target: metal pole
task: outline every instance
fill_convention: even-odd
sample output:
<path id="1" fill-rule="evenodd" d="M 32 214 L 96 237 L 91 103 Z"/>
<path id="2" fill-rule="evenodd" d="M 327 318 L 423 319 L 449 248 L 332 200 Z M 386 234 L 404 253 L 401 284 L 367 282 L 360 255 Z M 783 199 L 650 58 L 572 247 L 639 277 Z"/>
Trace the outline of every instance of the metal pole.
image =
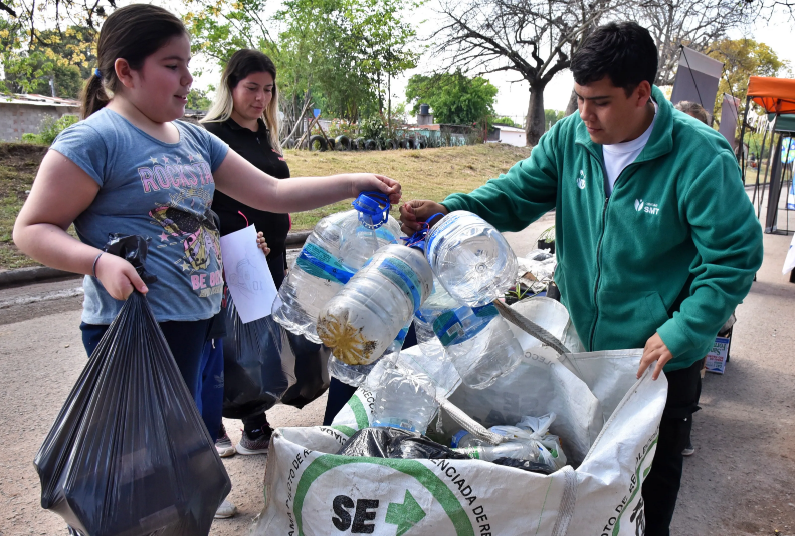
<path id="1" fill-rule="evenodd" d="M 759 152 L 759 155 L 757 167 L 757 172 L 756 183 L 754 189 L 754 193 L 752 199 L 752 203 L 755 204 L 756 200 L 757 193 L 760 183 L 761 164 L 765 148 L 765 144 L 767 135 L 767 127 L 763 134 L 763 139 L 761 149 Z"/>
<path id="2" fill-rule="evenodd" d="M 745 165 L 744 138 L 745 129 L 746 125 L 749 108 L 749 105 L 751 97 L 747 96 L 744 114 L 741 126 L 740 141 L 740 153 L 738 156 L 741 165 L 743 185 L 745 185 L 746 168 Z"/>

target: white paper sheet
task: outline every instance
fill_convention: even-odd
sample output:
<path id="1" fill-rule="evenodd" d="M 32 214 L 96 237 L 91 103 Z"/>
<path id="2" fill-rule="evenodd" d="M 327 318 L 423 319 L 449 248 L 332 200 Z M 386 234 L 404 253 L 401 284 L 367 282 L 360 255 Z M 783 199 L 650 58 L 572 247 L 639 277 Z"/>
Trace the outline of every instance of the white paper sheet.
<path id="1" fill-rule="evenodd" d="M 246 228 L 224 236 L 220 238 L 225 278 L 236 308 L 243 323 L 247 323 L 269 315 L 277 291 L 266 261 L 266 257 L 256 244 L 257 232 L 253 224 Z"/>

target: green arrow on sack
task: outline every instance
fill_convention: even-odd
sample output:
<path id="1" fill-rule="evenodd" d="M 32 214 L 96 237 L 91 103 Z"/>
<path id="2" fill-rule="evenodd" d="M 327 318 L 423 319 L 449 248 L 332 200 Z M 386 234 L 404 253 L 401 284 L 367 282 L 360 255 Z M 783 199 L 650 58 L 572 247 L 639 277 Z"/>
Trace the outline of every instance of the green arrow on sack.
<path id="1" fill-rule="evenodd" d="M 385 522 L 389 524 L 393 524 L 398 525 L 396 535 L 399 536 L 405 534 L 409 529 L 424 518 L 426 514 L 407 489 L 404 498 L 404 503 L 390 503 L 386 512 Z"/>

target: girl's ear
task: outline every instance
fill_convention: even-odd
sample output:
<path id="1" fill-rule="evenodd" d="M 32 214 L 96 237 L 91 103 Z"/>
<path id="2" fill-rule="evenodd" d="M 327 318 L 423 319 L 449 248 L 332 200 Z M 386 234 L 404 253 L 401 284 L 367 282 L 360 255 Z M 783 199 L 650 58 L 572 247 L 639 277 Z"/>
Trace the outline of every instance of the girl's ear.
<path id="1" fill-rule="evenodd" d="M 127 60 L 122 58 L 117 58 L 114 65 L 116 74 L 119 80 L 125 87 L 134 88 L 135 83 L 131 68 Z"/>

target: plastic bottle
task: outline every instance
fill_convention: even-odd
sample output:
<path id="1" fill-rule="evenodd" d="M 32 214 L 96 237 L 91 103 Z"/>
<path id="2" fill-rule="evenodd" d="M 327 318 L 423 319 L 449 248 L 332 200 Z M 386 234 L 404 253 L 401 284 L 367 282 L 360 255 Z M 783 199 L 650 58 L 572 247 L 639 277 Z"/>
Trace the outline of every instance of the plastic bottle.
<path id="1" fill-rule="evenodd" d="M 381 376 L 380 385 L 375 394 L 375 406 L 373 416 L 373 426 L 388 427 L 394 427 L 425 434 L 428 426 L 438 410 L 439 406 L 435 399 L 435 389 L 433 384 L 426 376 L 419 374 L 412 374 L 399 369 L 387 369 Z"/>
<path id="2" fill-rule="evenodd" d="M 474 389 L 482 389 L 491 385 L 499 378 L 510 373 L 520 364 L 524 354 L 521 346 L 507 323 L 499 314 L 495 306 L 490 303 L 480 307 L 470 307 L 459 303 L 435 280 L 434 292 L 418 311 L 415 317 L 418 345 L 433 348 L 433 340 L 438 341 L 444 349 L 445 357 L 453 363 L 463 383 Z"/>
<path id="3" fill-rule="evenodd" d="M 385 197 L 364 192 L 354 203 L 356 209 L 328 216 L 317 224 L 279 290 L 278 297 L 274 304 L 273 318 L 287 330 L 304 336 L 316 343 L 320 342 L 316 330 L 316 322 L 319 311 L 380 247 L 396 243 L 401 233 L 399 223 L 388 214 L 389 204 Z"/>
<path id="4" fill-rule="evenodd" d="M 372 258 L 321 310 L 317 323 L 317 335 L 332 351 L 337 359 L 349 365 L 369 365 L 379 358 L 405 325 L 409 323 L 416 311 L 430 294 L 432 286 L 432 272 L 420 250 L 400 245 L 389 245 L 380 249 Z"/>
<path id="5" fill-rule="evenodd" d="M 506 442 L 495 446 L 487 445 L 479 446 L 454 448 L 454 451 L 465 454 L 474 459 L 482 460 L 491 462 L 497 459 L 505 457 L 514 459 L 525 460 L 545 464 L 545 461 L 540 450 L 536 446 L 529 443 L 519 442 Z"/>
<path id="6" fill-rule="evenodd" d="M 388 361 L 392 367 L 396 363 L 405 340 L 410 324 L 410 323 L 402 329 L 381 357 L 373 363 L 366 365 L 349 365 L 335 358 L 333 354 L 330 357 L 328 366 L 329 374 L 342 382 L 351 386 L 359 387 L 363 385 L 378 362 Z"/>
<path id="7" fill-rule="evenodd" d="M 439 281 L 456 300 L 473 307 L 482 306 L 501 296 L 515 284 L 518 278 L 518 262 L 515 254 L 501 233 L 479 217 L 466 211 L 453 211 L 440 220 L 429 232 L 426 239 L 426 257 Z"/>

